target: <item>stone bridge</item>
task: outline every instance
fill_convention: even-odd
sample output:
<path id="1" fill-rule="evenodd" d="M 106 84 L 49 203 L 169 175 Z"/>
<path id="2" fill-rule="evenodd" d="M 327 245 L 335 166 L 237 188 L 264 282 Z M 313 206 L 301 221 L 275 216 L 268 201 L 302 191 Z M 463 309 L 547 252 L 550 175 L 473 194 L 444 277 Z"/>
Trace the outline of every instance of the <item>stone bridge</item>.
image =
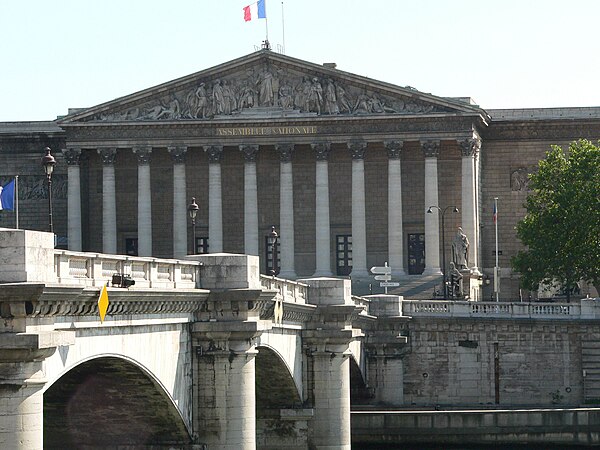
<path id="1" fill-rule="evenodd" d="M 396 442 L 409 442 L 411 430 L 396 420 L 374 422 L 365 413 L 378 407 L 404 410 L 403 423 L 411 423 L 413 411 L 456 408 L 575 407 L 600 400 L 600 309 L 597 298 L 570 304 L 405 301 L 394 295 L 352 297 L 349 279 L 318 278 L 289 281 L 259 275 L 258 257 L 226 254 L 196 255 L 180 261 L 54 250 L 52 234 L 21 230 L 0 230 L 0 449 L 72 448 L 291 449 L 351 449 L 350 441 L 376 443 L 391 432 Z M 437 425 L 416 418 L 419 441 L 435 437 Z M 109 307 L 104 322 L 100 321 L 97 301 L 101 287 L 108 284 Z M 131 275 L 136 284 L 128 289 L 110 285 L 114 273 Z M 574 439 L 570 442 L 591 443 L 585 436 L 598 436 L 598 424 L 592 423 Z M 489 440 L 501 441 L 498 436 L 516 436 L 514 429 L 500 428 Z M 380 425 L 389 421 L 391 430 Z"/>
<path id="2" fill-rule="evenodd" d="M 351 297 L 349 280 L 318 278 L 293 282 L 260 275 L 257 256 L 214 254 L 191 257 L 187 260 L 163 260 L 54 250 L 52 234 L 7 229 L 0 231 L 0 283 L 1 331 L 0 356 L 1 448 L 77 448 L 88 446 L 146 445 L 183 448 L 297 448 L 299 442 L 321 448 L 350 448 L 350 380 L 364 380 L 364 362 L 359 321 L 367 312 L 359 299 Z M 109 307 L 104 322 L 100 322 L 97 302 L 101 286 L 108 284 Z M 110 286 L 114 273 L 130 274 L 136 285 L 128 288 Z"/>

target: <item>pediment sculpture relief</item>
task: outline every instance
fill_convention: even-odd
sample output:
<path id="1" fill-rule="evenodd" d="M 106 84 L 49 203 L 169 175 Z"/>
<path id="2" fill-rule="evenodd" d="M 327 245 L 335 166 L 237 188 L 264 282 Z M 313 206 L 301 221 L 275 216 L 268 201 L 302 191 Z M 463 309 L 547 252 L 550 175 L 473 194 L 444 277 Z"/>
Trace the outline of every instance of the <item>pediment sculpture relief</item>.
<path id="1" fill-rule="evenodd" d="M 97 114 L 87 119 L 93 121 L 164 120 L 208 119 L 245 114 L 254 114 L 267 113 L 271 115 L 278 110 L 283 114 L 338 115 L 382 114 L 423 114 L 431 112 L 443 112 L 447 109 L 417 100 L 387 95 L 353 85 L 346 85 L 343 81 L 324 76 L 287 72 L 272 65 L 257 69 L 250 69 L 244 74 L 237 74 L 201 80 L 193 87 L 174 92 L 119 111 L 109 111 Z"/>

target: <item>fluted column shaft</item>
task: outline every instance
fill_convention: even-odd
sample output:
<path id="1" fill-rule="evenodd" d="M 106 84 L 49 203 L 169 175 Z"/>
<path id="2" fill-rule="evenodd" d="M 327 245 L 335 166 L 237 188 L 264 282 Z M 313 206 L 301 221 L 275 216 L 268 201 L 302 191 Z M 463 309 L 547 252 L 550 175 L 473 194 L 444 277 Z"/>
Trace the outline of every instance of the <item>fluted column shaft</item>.
<path id="1" fill-rule="evenodd" d="M 62 151 L 65 157 L 68 167 L 67 171 L 68 179 L 68 198 L 67 202 L 68 216 L 68 249 L 74 251 L 82 251 L 81 214 L 81 195 L 80 172 L 80 163 L 81 149 L 77 148 L 69 148 Z"/>
<path id="2" fill-rule="evenodd" d="M 311 145 L 316 154 L 315 183 L 315 223 L 316 265 L 314 276 L 331 276 L 331 258 L 330 253 L 331 249 L 330 238 L 329 192 L 328 167 L 328 158 L 330 147 L 330 143 L 319 143 Z"/>
<path id="3" fill-rule="evenodd" d="M 186 176 L 185 155 L 187 151 L 187 147 L 181 146 L 171 146 L 167 148 L 171 156 L 173 164 L 173 255 L 176 259 L 187 255 L 187 209 L 186 186 Z"/>
<path id="4" fill-rule="evenodd" d="M 478 259 L 478 238 L 477 215 L 477 204 L 475 160 L 481 145 L 480 139 L 468 139 L 459 142 L 461 147 L 462 159 L 461 203 L 462 223 L 463 230 L 469 240 L 468 261 L 468 268 L 477 269 Z"/>
<path id="5" fill-rule="evenodd" d="M 348 147 L 352 155 L 352 269 L 351 276 L 354 278 L 369 277 L 369 273 L 367 269 L 366 232 L 365 191 L 364 164 L 364 157 L 367 145 L 365 142 L 350 142 Z"/>
<path id="6" fill-rule="evenodd" d="M 244 246 L 246 254 L 255 255 L 259 255 L 258 228 L 258 207 L 257 186 L 256 163 L 256 159 L 258 151 L 258 145 L 240 145 L 240 149 L 244 154 L 245 159 L 244 170 Z"/>
<path id="7" fill-rule="evenodd" d="M 388 153 L 388 263 L 392 270 L 392 275 L 397 276 L 403 276 L 406 274 L 404 268 L 404 245 L 402 200 L 401 153 L 403 145 L 403 141 L 389 141 L 384 143 Z"/>
<path id="8" fill-rule="evenodd" d="M 209 249 L 211 253 L 218 253 L 223 252 L 223 234 L 222 211 L 222 192 L 221 169 L 221 163 L 223 151 L 223 146 L 208 146 L 203 149 L 207 152 L 209 160 L 209 203 L 208 207 L 209 243 Z"/>
<path id="9" fill-rule="evenodd" d="M 152 256 L 152 228 L 151 205 L 151 177 L 150 173 L 151 147 L 139 147 L 133 149 L 138 161 L 138 252 L 138 256 Z"/>
<path id="10" fill-rule="evenodd" d="M 294 217 L 293 186 L 293 176 L 292 157 L 294 148 L 294 144 L 281 144 L 276 146 L 276 148 L 280 155 L 280 242 L 279 247 L 281 254 L 280 268 L 279 277 L 291 279 L 296 278 L 295 267 Z"/>
<path id="11" fill-rule="evenodd" d="M 421 143 L 425 158 L 425 203 L 424 207 L 425 233 L 425 269 L 424 274 L 441 274 L 440 261 L 440 235 L 439 214 L 427 214 L 426 212 L 430 206 L 439 206 L 438 193 L 438 177 L 437 164 L 440 146 L 440 141 L 426 141 Z"/>
<path id="12" fill-rule="evenodd" d="M 117 254 L 116 195 L 115 175 L 114 164 L 117 152 L 115 148 L 102 148 L 97 150 L 101 157 L 103 165 L 102 196 L 102 225 L 102 249 L 103 253 L 112 254 Z"/>

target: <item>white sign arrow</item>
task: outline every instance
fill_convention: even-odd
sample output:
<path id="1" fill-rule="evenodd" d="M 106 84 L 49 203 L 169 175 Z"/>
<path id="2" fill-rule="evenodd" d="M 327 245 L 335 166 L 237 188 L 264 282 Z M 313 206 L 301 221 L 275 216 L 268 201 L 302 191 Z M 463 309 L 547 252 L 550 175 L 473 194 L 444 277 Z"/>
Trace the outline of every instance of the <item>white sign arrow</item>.
<path id="1" fill-rule="evenodd" d="M 384 275 L 380 275 L 374 276 L 374 279 L 380 281 L 386 281 L 386 282 L 391 280 L 391 276 L 390 274 L 386 274 Z"/>
<path id="2" fill-rule="evenodd" d="M 383 267 L 379 266 L 375 266 L 370 269 L 370 272 L 373 274 L 391 274 L 391 267 L 388 267 L 386 262 L 386 265 Z"/>

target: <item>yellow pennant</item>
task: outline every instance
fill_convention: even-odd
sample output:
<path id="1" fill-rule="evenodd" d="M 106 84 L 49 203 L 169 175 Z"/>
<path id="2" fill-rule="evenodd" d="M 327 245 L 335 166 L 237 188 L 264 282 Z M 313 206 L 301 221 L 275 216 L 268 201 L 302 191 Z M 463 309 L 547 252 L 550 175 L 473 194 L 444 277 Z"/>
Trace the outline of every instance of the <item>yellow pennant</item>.
<path id="1" fill-rule="evenodd" d="M 107 286 L 105 285 L 101 288 L 100 294 L 98 300 L 98 308 L 101 322 L 103 322 L 108 308 L 109 302 L 107 290 Z"/>

